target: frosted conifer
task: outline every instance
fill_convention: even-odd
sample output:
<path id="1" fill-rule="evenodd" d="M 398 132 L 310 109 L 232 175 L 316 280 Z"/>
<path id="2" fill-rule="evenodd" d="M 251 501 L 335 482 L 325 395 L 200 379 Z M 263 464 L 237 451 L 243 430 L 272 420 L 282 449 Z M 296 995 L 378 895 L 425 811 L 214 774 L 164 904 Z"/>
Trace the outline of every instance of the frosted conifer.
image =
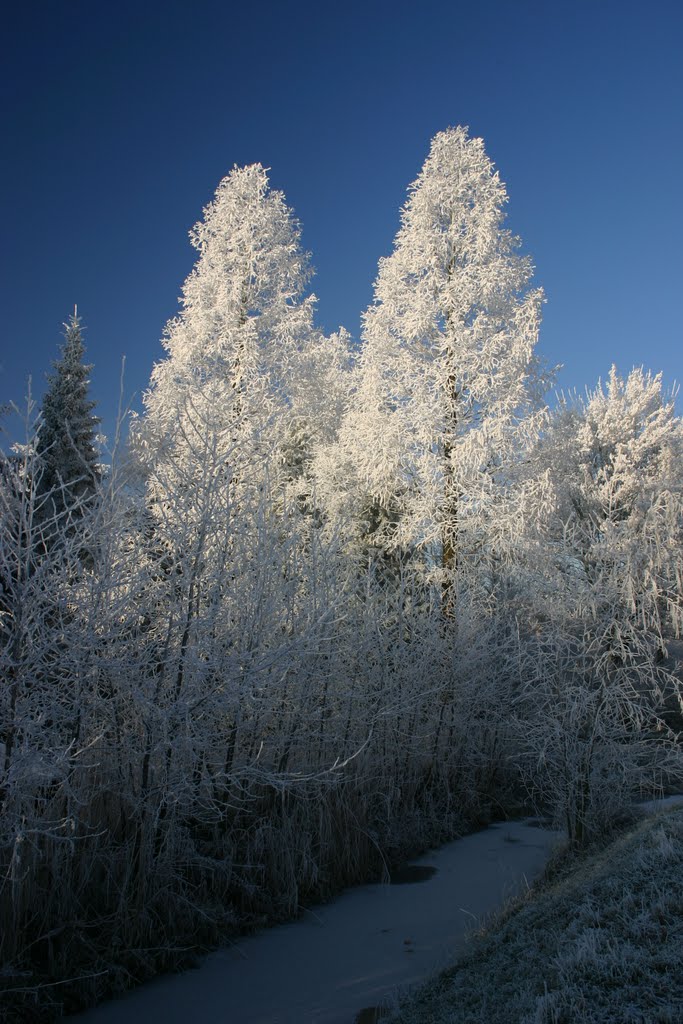
<path id="1" fill-rule="evenodd" d="M 222 182 L 190 237 L 200 256 L 183 287 L 181 315 L 169 322 L 164 343 L 169 356 L 154 367 L 151 386 L 145 398 L 146 414 L 135 426 L 136 445 L 145 462 L 158 466 L 175 464 L 180 472 L 201 475 L 199 451 L 206 444 L 218 444 L 227 472 L 235 484 L 261 481 L 266 463 L 271 473 L 279 458 L 291 463 L 293 444 L 334 432 L 338 401 L 332 394 L 344 346 L 343 335 L 325 339 L 312 323 L 315 296 L 303 294 L 311 275 L 308 255 L 300 248 L 300 229 L 281 192 L 270 190 L 266 170 L 259 164 L 233 170 Z M 327 401 L 319 399 L 327 381 Z"/>
<path id="2" fill-rule="evenodd" d="M 96 434 L 99 418 L 92 414 L 96 404 L 88 396 L 91 365 L 84 363 L 85 350 L 82 337 L 81 321 L 75 308 L 64 328 L 64 340 L 60 359 L 54 363 L 54 371 L 48 378 L 48 386 L 42 401 L 41 422 L 37 442 L 37 452 L 41 468 L 38 493 L 44 499 L 41 509 L 41 517 L 46 520 L 51 519 L 57 524 L 64 515 L 79 517 L 96 488 L 99 475 L 97 459 Z"/>
<path id="3" fill-rule="evenodd" d="M 411 187 L 392 255 L 380 261 L 374 302 L 366 312 L 356 396 L 342 429 L 335 459 L 342 476 L 352 470 L 379 547 L 419 551 L 423 566 L 442 582 L 444 612 L 452 614 L 457 573 L 496 547 L 497 537 L 508 532 L 503 488 L 528 415 L 540 394 L 542 379 L 534 352 L 539 326 L 542 291 L 528 288 L 533 269 L 528 258 L 518 254 L 519 240 L 503 228 L 506 190 L 478 138 L 472 140 L 460 126 L 436 135 L 422 172 Z"/>

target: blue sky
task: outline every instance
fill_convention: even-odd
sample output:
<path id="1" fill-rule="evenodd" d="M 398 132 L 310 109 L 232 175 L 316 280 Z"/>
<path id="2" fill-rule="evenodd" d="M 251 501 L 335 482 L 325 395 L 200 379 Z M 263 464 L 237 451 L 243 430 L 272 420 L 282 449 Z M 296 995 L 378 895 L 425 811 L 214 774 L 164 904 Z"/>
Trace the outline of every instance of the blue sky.
<path id="1" fill-rule="evenodd" d="M 0 54 L 2 97 L 0 292 L 3 308 L 0 344 L 0 402 L 21 400 L 29 374 L 38 393 L 59 346 L 61 325 L 76 301 L 86 326 L 93 394 L 108 432 L 117 408 L 122 355 L 126 356 L 125 397 L 145 389 L 153 362 L 163 355 L 159 339 L 195 256 L 186 236 L 219 181 L 236 164 L 263 162 L 303 224 L 303 244 L 313 255 L 320 324 L 331 330 L 342 324 L 358 336 L 360 313 L 370 301 L 378 257 L 390 252 L 406 187 L 416 177 L 435 132 L 460 123 L 482 137 L 509 190 L 509 226 L 521 236 L 547 294 L 540 349 L 548 361 L 564 363 L 560 384 L 581 389 L 607 374 L 612 361 L 625 370 L 636 364 L 663 371 L 667 384 L 682 378 L 683 337 L 683 5 L 677 2 L 449 2 L 277 3 L 89 1 L 24 2 L 4 17 Z"/>

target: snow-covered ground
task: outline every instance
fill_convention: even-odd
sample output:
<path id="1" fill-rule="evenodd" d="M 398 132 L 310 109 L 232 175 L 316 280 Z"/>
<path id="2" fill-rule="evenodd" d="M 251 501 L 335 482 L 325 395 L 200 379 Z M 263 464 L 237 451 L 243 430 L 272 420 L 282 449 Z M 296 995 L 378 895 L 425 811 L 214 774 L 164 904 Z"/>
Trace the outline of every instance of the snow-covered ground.
<path id="1" fill-rule="evenodd" d="M 365 885 L 345 892 L 333 902 L 306 912 L 300 920 L 250 936 L 204 958 L 198 970 L 162 977 L 120 998 L 73 1018 L 79 1024 L 231 1024 L 353 1024 L 363 1009 L 377 1005 L 398 987 L 413 984 L 453 960 L 468 930 L 538 874 L 558 837 L 530 822 L 500 823 L 449 844 L 412 862 L 436 869 L 430 877 L 410 883 Z"/>

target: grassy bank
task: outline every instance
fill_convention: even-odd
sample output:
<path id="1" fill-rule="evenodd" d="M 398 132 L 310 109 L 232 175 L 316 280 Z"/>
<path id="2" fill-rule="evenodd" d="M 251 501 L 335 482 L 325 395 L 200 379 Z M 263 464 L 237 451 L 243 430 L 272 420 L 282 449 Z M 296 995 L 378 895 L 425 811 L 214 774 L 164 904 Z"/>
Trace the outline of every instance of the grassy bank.
<path id="1" fill-rule="evenodd" d="M 556 868 L 522 900 L 513 905 L 471 941 L 469 949 L 458 963 L 403 1001 L 400 1009 L 391 1019 L 393 1024 L 632 1024 L 679 1024 L 683 1019 L 683 902 L 679 891 L 683 868 L 683 809 L 676 809 L 639 821 L 598 851 Z"/>

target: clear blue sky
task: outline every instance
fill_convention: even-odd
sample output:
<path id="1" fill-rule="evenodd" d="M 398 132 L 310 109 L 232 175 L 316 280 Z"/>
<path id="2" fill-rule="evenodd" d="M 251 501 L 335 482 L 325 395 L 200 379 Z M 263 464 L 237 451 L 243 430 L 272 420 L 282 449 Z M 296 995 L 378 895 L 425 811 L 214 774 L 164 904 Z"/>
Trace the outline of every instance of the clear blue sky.
<path id="1" fill-rule="evenodd" d="M 360 313 L 370 301 L 378 257 L 389 253 L 406 187 L 418 172 L 436 131 L 461 123 L 482 137 L 509 190 L 509 226 L 521 236 L 547 294 L 541 348 L 548 361 L 565 363 L 561 385 L 580 388 L 607 374 L 612 361 L 625 370 L 638 363 L 663 372 L 668 383 L 683 377 L 683 5 L 678 1 L 466 2 L 455 0 L 328 2 L 106 2 L 56 1 L 12 5 L 3 18 L 0 60 L 2 83 L 0 294 L 2 298 L 0 402 L 22 399 L 29 374 L 38 392 L 60 342 L 61 325 L 76 301 L 85 323 L 94 397 L 108 431 L 115 415 L 122 354 L 127 356 L 125 394 L 141 393 L 162 350 L 159 339 L 195 256 L 186 235 L 220 180 L 237 163 L 262 162 L 302 222 L 304 244 L 313 254 L 320 323 L 330 330 L 342 323 L 357 337 Z"/>

